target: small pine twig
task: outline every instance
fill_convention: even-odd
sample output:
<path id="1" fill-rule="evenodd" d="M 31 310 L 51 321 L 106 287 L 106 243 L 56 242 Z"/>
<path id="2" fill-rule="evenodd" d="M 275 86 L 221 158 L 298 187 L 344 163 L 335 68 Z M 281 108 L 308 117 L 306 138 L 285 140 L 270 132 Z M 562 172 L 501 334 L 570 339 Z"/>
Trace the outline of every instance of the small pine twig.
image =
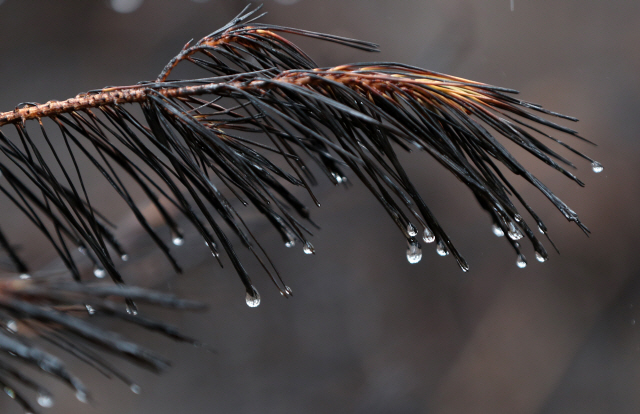
<path id="1" fill-rule="evenodd" d="M 52 308 L 85 304 L 90 308 L 191 343 L 196 343 L 168 326 L 120 311 L 103 297 L 110 294 L 125 298 L 130 311 L 135 314 L 135 301 L 150 300 L 163 306 L 190 307 L 194 304 L 127 287 L 112 258 L 128 256 L 112 232 L 110 223 L 91 203 L 77 158 L 85 157 L 128 205 L 138 221 L 177 272 L 181 270 L 168 245 L 145 218 L 120 176 L 128 176 L 144 193 L 171 229 L 173 245 L 181 245 L 185 236 L 165 206 L 169 203 L 195 227 L 217 261 L 229 260 L 243 283 L 248 306 L 257 306 L 261 300 L 228 235 L 229 230 L 255 256 L 285 298 L 292 294 L 236 209 L 232 198 L 254 206 L 272 225 L 288 247 L 301 243 L 306 254 L 314 253 L 306 225 L 314 226 L 307 208 L 288 188 L 303 187 L 318 206 L 311 187 L 317 182 L 312 165 L 336 185 L 348 182 L 344 171 L 350 171 L 372 192 L 408 242 L 408 262 L 417 263 L 422 256 L 420 241 L 435 243 L 441 256 L 451 254 L 464 272 L 470 268 L 413 184 L 397 155 L 397 148 L 425 152 L 468 187 L 492 219 L 494 234 L 505 237 L 515 251 L 519 268 L 527 265 L 519 243 L 525 236 L 532 244 L 539 262 L 547 260 L 548 253 L 512 200 L 517 199 L 547 239 L 547 226 L 510 183 L 500 166 L 523 178 L 539 191 L 569 220 L 588 233 L 575 212 L 510 154 L 497 137 L 510 141 L 582 187 L 583 183 L 570 171 L 575 165 L 549 146 L 557 145 L 590 162 L 595 173 L 603 170 L 601 164 L 544 131 L 539 126 L 583 140 L 576 131 L 548 120 L 549 116 L 571 121 L 577 120 L 514 97 L 515 91 L 388 61 L 322 68 L 283 35 L 300 35 L 373 52 L 379 48 L 373 43 L 255 22 L 257 10 L 245 10 L 230 23 L 193 44 L 189 43 L 169 62 L 154 81 L 90 91 L 67 100 L 24 105 L 0 114 L 0 191 L 40 229 L 76 281 L 84 280 L 71 250 L 80 249 L 94 262 L 96 275 L 108 274 L 117 285 L 111 288 L 69 284 L 54 287 L 28 279 L 28 267 L 0 230 L 0 245 L 24 280 L 5 280 L 6 288 L 0 291 L 0 310 L 13 320 L 21 320 L 42 337 L 86 359 L 90 364 L 112 372 L 86 349 L 61 336 L 63 331 L 120 354 L 155 370 L 165 367 L 163 359 L 112 334 L 97 330 L 89 323 Z M 36 365 L 53 364 L 56 368 L 46 369 L 86 396 L 86 390 L 47 354 L 37 352 L 22 339 L 0 331 L 0 348 Z M 185 80 L 170 79 L 176 68 L 190 63 L 208 72 L 205 78 Z M 72 163 L 63 163 L 50 137 L 49 129 L 58 130 Z M 0 379 L 11 377 L 29 385 L 14 369 L 0 367 Z M 37 145 L 32 137 L 35 127 L 47 145 Z M 142 109 L 142 118 L 132 114 L 131 105 Z M 14 128 L 17 139 L 4 133 Z"/>

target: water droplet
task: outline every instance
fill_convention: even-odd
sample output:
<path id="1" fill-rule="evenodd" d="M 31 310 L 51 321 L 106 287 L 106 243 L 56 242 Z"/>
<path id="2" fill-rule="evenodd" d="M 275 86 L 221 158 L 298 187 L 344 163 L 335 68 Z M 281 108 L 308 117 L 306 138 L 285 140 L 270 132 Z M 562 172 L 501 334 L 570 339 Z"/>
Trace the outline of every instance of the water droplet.
<path id="1" fill-rule="evenodd" d="M 295 245 L 295 240 L 290 240 L 285 243 L 285 247 L 290 248 L 294 247 Z"/>
<path id="2" fill-rule="evenodd" d="M 509 222 L 508 227 L 508 235 L 510 239 L 515 240 L 513 241 L 522 239 L 523 235 L 513 222 Z"/>
<path id="3" fill-rule="evenodd" d="M 541 253 L 537 252 L 535 254 L 536 259 L 540 262 L 542 263 L 546 261 L 547 259 L 547 257 L 543 256 Z"/>
<path id="4" fill-rule="evenodd" d="M 172 237 L 172 243 L 176 246 L 182 246 L 184 243 L 184 238 L 178 235 L 176 235 Z"/>
<path id="5" fill-rule="evenodd" d="M 504 232 L 500 226 L 496 224 L 493 224 L 492 227 L 492 231 L 494 235 L 498 237 L 502 237 L 504 236 Z"/>
<path id="6" fill-rule="evenodd" d="M 463 272 L 468 272 L 469 270 L 469 265 L 467 263 L 464 263 L 460 264 L 460 266 Z"/>
<path id="7" fill-rule="evenodd" d="M 290 287 L 286 285 L 285 285 L 283 290 L 280 290 L 280 294 L 285 297 L 289 297 L 292 296 L 293 293 Z"/>
<path id="8" fill-rule="evenodd" d="M 414 264 L 419 263 L 422 257 L 422 252 L 420 246 L 420 244 L 416 242 L 411 242 L 406 252 L 406 256 L 409 263 Z"/>
<path id="9" fill-rule="evenodd" d="M 121 260 L 126 262 L 127 260 L 128 262 L 129 258 L 128 254 L 122 254 L 121 256 Z"/>
<path id="10" fill-rule="evenodd" d="M 81 390 L 78 390 L 75 395 L 76 399 L 81 402 L 83 403 L 87 403 L 88 402 L 88 398 L 87 393 Z"/>
<path id="11" fill-rule="evenodd" d="M 94 308 L 91 305 L 85 304 L 85 307 L 89 315 L 94 315 L 96 312 Z"/>
<path id="12" fill-rule="evenodd" d="M 8 331 L 15 333 L 18 331 L 18 324 L 13 320 L 8 320 L 5 325 Z"/>
<path id="13" fill-rule="evenodd" d="M 138 394 L 138 396 L 141 392 L 141 387 L 137 384 L 131 384 L 130 389 L 134 394 Z"/>
<path id="14" fill-rule="evenodd" d="M 52 396 L 48 395 L 49 394 L 39 393 L 37 397 L 37 402 L 41 407 L 48 408 L 52 407 L 54 403 Z"/>
<path id="15" fill-rule="evenodd" d="M 418 233 L 418 232 L 417 228 L 411 223 L 410 222 L 407 226 L 407 232 L 410 237 L 415 237 Z"/>
<path id="16" fill-rule="evenodd" d="M 337 183 L 339 184 L 343 183 L 347 181 L 347 178 L 336 173 L 331 173 Z"/>
<path id="17" fill-rule="evenodd" d="M 437 254 L 441 256 L 445 256 L 449 255 L 449 251 L 448 250 L 442 241 L 438 241 L 436 250 Z"/>
<path id="18" fill-rule="evenodd" d="M 95 277 L 98 278 L 104 278 L 106 274 L 106 272 L 104 268 L 97 266 L 96 265 L 93 272 Z"/>
<path id="19" fill-rule="evenodd" d="M 256 289 L 254 288 L 256 287 L 251 286 L 252 291 L 247 291 L 245 299 L 248 306 L 253 308 L 259 306 L 260 302 L 260 295 Z"/>
<path id="20" fill-rule="evenodd" d="M 110 3 L 114 11 L 125 14 L 127 13 L 131 13 L 138 9 L 142 4 L 144 0 L 111 0 Z"/>
<path id="21" fill-rule="evenodd" d="M 86 248 L 84 246 L 80 246 L 79 245 L 78 250 L 81 254 L 86 255 Z"/>
<path id="22" fill-rule="evenodd" d="M 519 221 L 520 223 L 523 219 L 521 215 L 516 213 L 514 216 L 514 220 L 519 223 Z"/>
<path id="23" fill-rule="evenodd" d="M 314 254 L 315 252 L 315 250 L 313 246 L 310 242 L 306 242 L 306 243 L 303 248 L 304 253 L 307 254 Z"/>
<path id="24" fill-rule="evenodd" d="M 429 227 L 425 227 L 423 235 L 423 240 L 427 243 L 432 243 L 434 242 L 436 238 L 434 234 Z"/>
<path id="25" fill-rule="evenodd" d="M 138 310 L 135 308 L 129 305 L 127 305 L 126 308 L 126 312 L 131 315 L 135 316 L 138 315 Z"/>
<path id="26" fill-rule="evenodd" d="M 11 399 L 15 399 L 16 397 L 15 392 L 12 388 L 8 387 L 4 387 L 4 391 Z"/>
<path id="27" fill-rule="evenodd" d="M 519 254 L 516 263 L 519 268 L 524 268 L 527 266 L 527 262 L 525 257 L 523 254 Z"/>
<path id="28" fill-rule="evenodd" d="M 594 161 L 591 165 L 594 173 L 598 173 L 602 172 L 604 168 L 600 162 Z"/>
<path id="29" fill-rule="evenodd" d="M 545 234 L 545 229 L 544 231 L 542 227 L 538 226 L 538 229 L 541 234 Z"/>
<path id="30" fill-rule="evenodd" d="M 31 275 L 27 273 L 23 273 L 19 275 L 19 278 L 23 280 L 30 279 L 31 277 Z"/>

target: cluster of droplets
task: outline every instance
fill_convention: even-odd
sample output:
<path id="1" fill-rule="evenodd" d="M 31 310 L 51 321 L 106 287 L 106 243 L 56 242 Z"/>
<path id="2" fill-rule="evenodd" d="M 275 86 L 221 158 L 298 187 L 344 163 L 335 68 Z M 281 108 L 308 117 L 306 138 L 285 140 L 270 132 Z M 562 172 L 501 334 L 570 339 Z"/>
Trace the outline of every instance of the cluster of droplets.
<path id="1" fill-rule="evenodd" d="M 337 184 L 339 184 L 346 183 L 347 181 L 347 177 L 346 177 L 334 172 L 331 173 Z"/>
<path id="2" fill-rule="evenodd" d="M 128 304 L 126 306 L 126 310 L 127 314 L 131 315 L 136 316 L 138 315 L 138 311 L 135 307 Z"/>
<path id="3" fill-rule="evenodd" d="M 280 293 L 282 296 L 289 297 L 293 295 L 292 289 L 289 286 L 285 285 L 284 288 L 284 290 L 280 290 Z"/>
<path id="4" fill-rule="evenodd" d="M 422 252 L 420 244 L 413 238 L 418 235 L 418 230 L 413 224 L 409 223 L 407 227 L 407 233 L 410 237 L 408 240 L 408 247 L 406 253 L 408 262 L 412 264 L 418 263 L 422 257 Z M 425 227 L 422 238 L 425 243 L 432 243 L 436 241 L 436 237 L 432 230 L 428 227 Z M 439 240 L 436 245 L 436 251 L 438 255 L 443 256 L 449 255 L 449 251 L 442 240 Z M 468 271 L 468 267 L 463 267 L 463 271 Z"/>
<path id="5" fill-rule="evenodd" d="M 205 241 L 204 243 L 207 248 L 209 248 L 214 258 L 218 258 L 219 256 L 218 249 L 217 251 L 217 246 L 215 242 L 211 242 L 211 245 L 209 242 Z"/>

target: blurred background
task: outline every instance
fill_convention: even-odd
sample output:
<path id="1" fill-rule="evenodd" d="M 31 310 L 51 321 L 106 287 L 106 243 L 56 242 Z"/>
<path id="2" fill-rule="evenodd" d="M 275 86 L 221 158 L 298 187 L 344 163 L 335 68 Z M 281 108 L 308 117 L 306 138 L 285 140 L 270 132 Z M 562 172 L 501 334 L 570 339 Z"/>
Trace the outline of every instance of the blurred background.
<path id="1" fill-rule="evenodd" d="M 561 254 L 552 253 L 549 262 L 540 265 L 528 248 L 529 266 L 520 270 L 509 243 L 492 235 L 490 218 L 478 207 L 470 192 L 423 154 L 405 156 L 410 174 L 437 217 L 470 264 L 470 273 L 462 274 L 451 255 L 443 259 L 428 245 L 419 264 L 410 265 L 405 258 L 406 243 L 377 202 L 350 176 L 354 185 L 347 190 L 324 183 L 316 189 L 323 208 L 312 208 L 313 218 L 323 228 L 312 238 L 317 254 L 304 255 L 300 246 L 288 250 L 264 222 L 250 223 L 296 295 L 285 301 L 255 263 L 245 262 L 263 298 L 258 309 L 245 306 L 243 288 L 230 265 L 221 270 L 194 235 L 176 253 L 186 273 L 176 277 L 135 225 L 125 206 L 108 191 L 98 191 L 97 201 L 115 222 L 132 259 L 121 271 L 129 281 L 206 302 L 211 308 L 205 313 L 150 312 L 216 348 L 216 355 L 107 321 L 96 320 L 161 352 L 174 363 L 161 377 L 116 360 L 142 387 L 142 395 L 135 395 L 123 384 L 105 379 L 82 364 L 69 359 L 70 368 L 94 391 L 95 408 L 79 403 L 65 387 L 50 380 L 57 402 L 48 413 L 327 413 L 640 413 L 640 255 L 640 220 L 631 205 L 639 201 L 640 105 L 640 2 L 587 0 L 561 2 L 441 0 L 409 1 L 266 0 L 262 21 L 378 42 L 383 52 L 374 56 L 330 44 L 290 37 L 323 66 L 368 60 L 397 61 L 521 91 L 521 98 L 581 119 L 574 127 L 599 147 L 562 137 L 604 165 L 604 172 L 594 175 L 588 163 L 570 155 L 587 187 L 581 188 L 547 167 L 524 157 L 523 163 L 578 213 L 593 233 L 588 238 L 521 180 L 513 181 L 544 220 Z M 0 111 L 11 110 L 17 103 L 66 99 L 84 91 L 110 85 L 126 85 L 155 78 L 165 64 L 191 38 L 199 39 L 226 23 L 246 6 L 245 1 L 129 0 L 96 1 L 70 0 L 0 0 Z M 35 228 L 4 201 L 0 210 L 2 228 L 22 247 L 21 255 L 43 275 L 60 265 Z M 7 398 L 0 398 L 1 413 L 20 413 L 16 405 Z M 86 179 L 97 186 L 105 183 L 98 177 Z"/>

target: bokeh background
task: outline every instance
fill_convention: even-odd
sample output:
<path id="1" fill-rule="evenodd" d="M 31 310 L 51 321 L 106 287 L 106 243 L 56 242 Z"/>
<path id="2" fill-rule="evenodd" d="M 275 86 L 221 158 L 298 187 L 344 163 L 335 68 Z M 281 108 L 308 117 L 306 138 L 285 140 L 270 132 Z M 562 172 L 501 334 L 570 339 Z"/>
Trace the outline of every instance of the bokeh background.
<path id="1" fill-rule="evenodd" d="M 245 305 L 243 288 L 231 268 L 221 269 L 193 236 L 177 255 L 187 271 L 179 277 L 171 273 L 168 264 L 156 255 L 124 206 L 107 190 L 96 199 L 117 223 L 133 260 L 121 269 L 130 281 L 206 302 L 211 308 L 201 315 L 149 311 L 215 347 L 216 355 L 107 321 L 96 320 L 107 328 L 116 329 L 165 354 L 174 366 L 160 377 L 115 360 L 142 386 L 142 395 L 132 394 L 124 384 L 106 379 L 71 359 L 68 364 L 94 390 L 95 408 L 80 403 L 61 385 L 51 381 L 57 404 L 48 413 L 415 413 L 640 413 L 640 241 L 639 187 L 640 119 L 640 3 L 628 1 L 424 0 L 355 1 L 265 0 L 266 22 L 375 41 L 381 45 L 381 55 L 369 55 L 338 46 L 292 38 L 323 66 L 366 60 L 398 61 L 522 91 L 522 98 L 581 119 L 575 127 L 598 147 L 565 139 L 604 164 L 604 172 L 594 175 L 588 163 L 573 157 L 587 186 L 582 189 L 549 168 L 525 157 L 524 163 L 575 210 L 593 233 L 587 238 L 519 179 L 514 181 L 544 219 L 561 254 L 540 265 L 528 249 L 529 267 L 520 270 L 507 242 L 492 235 L 490 222 L 466 189 L 423 154 L 410 154 L 404 159 L 432 209 L 472 267 L 463 275 L 451 257 L 442 258 L 426 247 L 421 263 L 410 266 L 405 257 L 405 241 L 375 201 L 358 183 L 346 190 L 325 183 L 316 189 L 323 205 L 312 214 L 322 228 L 313 238 L 317 255 L 304 255 L 300 246 L 287 250 L 263 222 L 251 223 L 296 296 L 283 300 L 257 266 L 247 263 L 262 295 L 262 304 L 254 310 Z M 67 98 L 86 90 L 155 78 L 166 62 L 191 38 L 198 39 L 226 23 L 246 5 L 245 1 L 129 0 L 0 0 L 0 110 L 10 110 L 19 102 Z M 60 267 L 34 228 L 5 202 L 0 207 L 1 224 L 41 276 Z M 8 398 L 0 398 L 1 413 L 21 412 Z"/>

